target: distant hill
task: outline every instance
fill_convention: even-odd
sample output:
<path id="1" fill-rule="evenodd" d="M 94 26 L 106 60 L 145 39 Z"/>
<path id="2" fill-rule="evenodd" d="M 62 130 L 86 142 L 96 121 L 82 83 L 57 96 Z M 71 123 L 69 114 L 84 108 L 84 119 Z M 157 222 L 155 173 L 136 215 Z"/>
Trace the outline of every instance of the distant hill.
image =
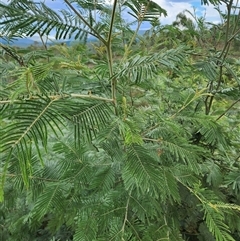
<path id="1" fill-rule="evenodd" d="M 40 41 L 39 43 L 29 38 L 21 38 L 12 40 L 9 42 L 5 40 L 2 38 L 0 38 L 0 43 L 5 44 L 7 44 L 13 46 L 23 47 L 27 47 L 31 45 L 38 44 L 40 44 Z"/>
<path id="2" fill-rule="evenodd" d="M 12 40 L 9 42 L 5 40 L 2 38 L 0 38 L 0 43 L 5 44 L 12 46 L 16 46 L 19 47 L 24 48 L 28 47 L 32 45 L 34 46 L 34 45 L 38 46 L 37 45 L 41 46 L 43 44 L 39 41 L 37 41 L 30 39 L 32 38 L 21 38 Z M 52 45 L 61 43 L 65 43 L 66 45 L 70 45 L 78 41 L 74 40 L 57 40 L 55 41 L 50 41 L 46 44 L 48 45 Z M 95 38 L 89 38 L 88 41 L 91 42 L 96 41 Z"/>
<path id="3" fill-rule="evenodd" d="M 37 45 L 41 46 L 43 44 L 39 41 L 36 41 L 30 38 L 20 38 L 10 41 L 12 42 L 7 42 L 5 39 L 1 38 L 0 39 L 0 43 L 5 44 L 7 44 L 11 46 L 15 46 L 19 47 L 24 48 L 28 47 L 32 45 Z M 74 40 L 57 40 L 55 41 L 50 41 L 49 40 L 48 45 L 52 45 L 60 43 L 65 43 L 66 45 L 70 45 L 78 41 Z M 88 42 L 92 42 L 96 41 L 96 38 L 92 37 L 89 37 L 88 40 Z M 146 30 L 139 30 L 139 34 L 142 35 L 144 34 Z"/>

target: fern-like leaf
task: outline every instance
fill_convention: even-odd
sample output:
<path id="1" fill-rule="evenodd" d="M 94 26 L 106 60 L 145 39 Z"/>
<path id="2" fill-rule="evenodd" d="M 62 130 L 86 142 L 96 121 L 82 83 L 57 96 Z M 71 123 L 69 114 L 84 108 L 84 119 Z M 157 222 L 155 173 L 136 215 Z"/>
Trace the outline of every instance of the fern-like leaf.
<path id="1" fill-rule="evenodd" d="M 120 71 L 115 77 L 122 78 L 127 78 L 131 81 L 137 83 L 138 83 L 144 80 L 153 78 L 153 77 L 159 70 L 159 66 L 163 66 L 169 69 L 175 69 L 177 64 L 181 64 L 183 62 L 184 58 L 184 53 L 182 48 L 180 47 L 181 48 L 165 51 L 167 52 L 158 54 L 160 53 L 153 54 L 150 56 L 142 56 L 138 55 L 134 56 L 127 62 L 124 65 Z"/>
<path id="2" fill-rule="evenodd" d="M 128 190 L 135 187 L 144 193 L 145 192 L 151 192 L 152 189 L 152 195 L 158 195 L 156 191 L 156 187 L 161 185 L 163 183 L 160 166 L 158 168 L 158 163 L 151 157 L 146 149 L 137 145 L 133 145 L 129 147 L 127 154 L 127 159 L 125 165 L 123 169 L 123 178 L 125 186 Z"/>
<path id="3" fill-rule="evenodd" d="M 3 27 L 4 32 L 11 37 L 12 32 L 19 32 L 20 35 L 33 36 L 34 34 L 49 35 L 54 28 L 56 31 L 55 39 L 63 39 L 70 38 L 74 35 L 75 39 L 84 38 L 90 31 L 79 19 L 78 17 L 74 17 L 70 15 L 66 12 L 62 12 L 63 17 L 62 17 L 43 3 L 42 2 L 37 5 L 30 1 L 19 1 L 21 2 L 12 1 L 9 5 L 0 3 L 0 7 L 4 10 L 4 17 L 0 23 Z"/>
<path id="4" fill-rule="evenodd" d="M 207 205 L 204 205 L 205 215 L 205 220 L 210 232 L 213 234 L 216 239 L 216 241 L 235 241 L 230 234 L 229 227 L 224 223 L 224 219 L 223 215 Z"/>
<path id="5" fill-rule="evenodd" d="M 52 184 L 45 188 L 44 191 L 38 198 L 31 213 L 32 216 L 38 220 L 40 220 L 44 217 L 45 213 L 46 215 L 49 211 L 54 210 L 54 212 L 61 214 L 60 213 L 64 212 L 64 205 L 63 201 L 64 199 L 63 190 L 62 186 L 58 183 L 56 184 Z"/>
<path id="6" fill-rule="evenodd" d="M 156 2 L 152 1 L 140 0 L 132 0 L 130 1 L 125 1 L 123 5 L 128 7 L 128 8 L 132 11 L 128 13 L 133 16 L 136 20 L 141 21 L 154 21 L 162 15 L 166 16 L 167 14 L 166 10 L 165 10 L 159 6 Z"/>
<path id="7" fill-rule="evenodd" d="M 84 135 L 88 140 L 92 140 L 96 135 L 96 133 L 100 131 L 102 127 L 102 126 L 106 126 L 107 123 L 111 116 L 110 115 L 111 111 L 108 105 L 104 102 L 90 102 L 88 103 L 86 102 L 81 104 L 81 110 L 80 112 L 78 107 L 74 112 L 70 112 L 72 117 L 71 118 L 73 122 L 75 125 L 75 136 L 78 141 L 83 138 L 84 138 Z"/>

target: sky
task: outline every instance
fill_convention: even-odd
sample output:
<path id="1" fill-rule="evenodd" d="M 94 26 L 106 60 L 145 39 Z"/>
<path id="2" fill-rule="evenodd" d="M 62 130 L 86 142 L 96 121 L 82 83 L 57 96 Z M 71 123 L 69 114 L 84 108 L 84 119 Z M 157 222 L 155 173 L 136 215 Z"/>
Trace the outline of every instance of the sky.
<path id="1" fill-rule="evenodd" d="M 198 16 L 206 16 L 206 20 L 215 23 L 219 22 L 220 20 L 218 12 L 215 10 L 213 5 L 205 6 L 201 5 L 201 0 L 170 0 L 172 1 L 164 0 L 152 0 L 157 3 L 161 6 L 161 7 L 167 11 L 167 17 L 161 17 L 161 20 L 160 18 L 162 24 L 170 24 L 176 19 L 176 15 L 181 12 L 187 9 L 193 12 L 193 8 L 195 8 L 195 10 Z M 58 9 L 61 7 L 59 6 L 64 6 L 62 0 L 45 0 L 45 3 L 49 6 L 54 9 Z M 220 6 L 221 10 L 225 11 L 226 6 Z M 105 0 L 106 3 L 110 3 L 113 1 L 111 0 Z M 4 0 L 5 2 L 8 0 Z"/>
<path id="2" fill-rule="evenodd" d="M 214 6 L 210 5 L 201 5 L 201 0 L 170 0 L 172 1 L 164 0 L 152 0 L 157 3 L 161 6 L 161 7 L 167 11 L 167 17 L 162 16 L 160 19 L 161 24 L 165 25 L 166 24 L 171 24 L 176 19 L 176 15 L 185 10 L 188 10 L 192 12 L 194 8 L 197 15 L 198 16 L 205 16 L 206 20 L 213 23 L 217 23 L 220 22 L 220 18 L 218 13 Z M 54 10 L 58 10 L 61 9 L 66 8 L 63 0 L 43 0 L 47 6 L 48 6 Z M 142 25 L 142 29 L 149 29 L 150 25 L 146 23 Z M 226 6 L 220 5 L 220 9 L 225 12 L 226 10 Z M 0 1 L 5 3 L 9 2 L 9 0 L 0 0 Z M 124 14 L 124 18 L 130 18 L 130 16 L 126 14 Z M 111 3 L 112 0 L 105 0 L 106 3 Z M 237 1 L 239 0 L 235 0 L 233 1 Z"/>
<path id="3" fill-rule="evenodd" d="M 166 18 L 162 17 L 161 19 L 161 23 L 164 24 L 170 24 L 176 19 L 176 15 L 181 12 L 187 9 L 188 10 L 192 12 L 194 8 L 195 10 L 197 15 L 200 16 L 205 16 L 207 21 L 213 22 L 216 23 L 220 21 L 219 15 L 217 11 L 218 10 L 215 10 L 213 5 L 206 6 L 202 5 L 201 4 L 201 0 L 174 0 L 170 1 L 164 0 L 153 0 L 157 3 L 163 8 L 167 11 L 168 15 Z M 224 8 L 221 9 L 224 10 Z"/>
<path id="4" fill-rule="evenodd" d="M 219 14 L 213 5 L 201 5 L 201 0 L 170 0 L 172 1 L 164 0 L 152 0 L 157 3 L 158 3 L 161 7 L 167 11 L 167 15 L 165 18 L 164 16 L 160 17 L 161 24 L 165 25 L 166 24 L 170 24 L 174 21 L 176 20 L 176 15 L 185 10 L 188 10 L 192 12 L 195 11 L 198 17 L 199 16 L 205 16 L 206 20 L 213 23 L 217 23 L 221 21 L 220 20 Z M 46 4 L 53 9 L 58 9 L 61 7 L 59 6 L 64 6 L 63 1 L 61 0 L 45 0 Z M 144 23 L 141 28 L 144 29 L 149 29 L 150 25 L 146 23 Z M 225 12 L 226 10 L 226 6 L 220 6 L 220 9 Z M 110 3 L 110 4 L 114 1 L 112 0 L 105 0 L 106 3 Z M 124 13 L 124 17 L 129 16 L 126 18 L 130 18 L 132 17 Z M 190 14 L 189 17 L 191 17 Z M 3 0 L 6 1 L 8 0 Z"/>
<path id="5" fill-rule="evenodd" d="M 161 17 L 161 23 L 164 24 L 170 24 L 176 19 L 176 15 L 181 12 L 187 9 L 188 10 L 193 11 L 194 7 L 198 16 L 206 16 L 207 21 L 213 22 L 215 23 L 220 21 L 219 15 L 212 5 L 206 6 L 201 5 L 201 0 L 170 0 L 172 1 L 164 0 L 152 0 L 157 3 L 161 6 L 161 7 L 167 11 L 168 16 L 166 17 Z M 50 7 L 55 10 L 59 9 L 64 8 L 65 4 L 63 4 L 63 0 L 43 0 L 43 2 Z M 9 2 L 9 0 L 0 0 L 0 1 L 5 3 Z M 111 0 L 105 0 L 106 3 L 110 3 L 113 1 Z M 225 11 L 224 6 L 220 6 L 221 10 Z"/>

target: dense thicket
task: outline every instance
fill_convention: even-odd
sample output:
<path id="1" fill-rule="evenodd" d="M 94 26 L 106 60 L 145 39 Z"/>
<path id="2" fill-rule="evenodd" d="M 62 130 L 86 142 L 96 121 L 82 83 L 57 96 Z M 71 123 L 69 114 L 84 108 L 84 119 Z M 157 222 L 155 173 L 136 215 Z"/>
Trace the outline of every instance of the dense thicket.
<path id="1" fill-rule="evenodd" d="M 42 41 L 42 48 L 21 49 L 1 44 L 0 71 L 1 79 L 0 92 L 1 158 L 0 175 L 1 179 L 0 194 L 0 239 L 11 241 L 22 240 L 27 241 L 54 240 L 97 241 L 158 240 L 223 241 L 240 240 L 240 153 L 240 104 L 240 71 L 237 51 L 239 47 L 239 11 L 232 1 L 202 1 L 202 4 L 226 5 L 226 12 L 219 11 L 222 22 L 218 24 L 206 22 L 204 18 L 185 12 L 179 14 L 173 24 L 164 26 L 158 21 L 159 15 L 167 15 L 166 11 L 155 3 L 148 0 L 114 1 L 112 6 L 96 1 L 64 0 L 67 8 L 57 13 L 40 1 L 13 0 L 6 4 L 0 3 L 2 37 L 6 39 L 38 35 Z M 56 39 L 63 40 L 75 38 L 76 42 L 71 47 L 61 43 L 50 47 L 44 37 L 54 33 Z M 148 21 L 152 27 L 143 35 L 137 34 L 143 21 Z M 128 22 L 121 16 L 128 11 L 134 22 Z M 97 40 L 90 43 L 86 40 L 91 35 Z"/>

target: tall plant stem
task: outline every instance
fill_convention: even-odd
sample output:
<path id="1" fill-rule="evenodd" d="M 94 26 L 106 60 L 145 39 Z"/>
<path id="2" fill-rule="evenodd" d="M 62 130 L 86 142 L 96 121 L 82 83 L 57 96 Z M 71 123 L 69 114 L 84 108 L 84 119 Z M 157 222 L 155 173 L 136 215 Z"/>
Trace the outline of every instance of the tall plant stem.
<path id="1" fill-rule="evenodd" d="M 128 220 L 128 212 L 130 199 L 132 190 L 131 190 L 129 194 L 129 197 L 128 197 L 125 209 L 125 213 L 123 223 L 121 230 L 122 236 L 122 240 L 124 240 L 123 236 L 124 238 L 124 232 L 126 224 L 126 223 Z"/>
<path id="2" fill-rule="evenodd" d="M 47 40 L 46 43 L 43 39 L 42 35 L 38 32 L 39 37 L 43 46 L 46 51 L 47 49 Z M 48 60 L 49 62 L 49 57 Z"/>
<path id="3" fill-rule="evenodd" d="M 128 53 L 134 41 L 135 40 L 141 26 L 145 15 L 149 6 L 150 2 L 150 0 L 145 8 L 143 13 L 139 13 L 139 15 L 138 24 L 136 29 L 133 35 L 129 44 L 126 49 L 124 54 L 123 61 L 127 58 Z"/>
<path id="4" fill-rule="evenodd" d="M 69 7 L 83 22 L 91 31 L 91 34 L 96 37 L 106 46 L 108 61 L 109 72 L 111 81 L 111 86 L 112 98 L 115 110 L 115 114 L 117 114 L 117 109 L 116 92 L 116 88 L 117 82 L 115 78 L 113 78 L 114 73 L 113 72 L 113 63 L 112 50 L 111 43 L 114 20 L 116 12 L 117 0 L 114 0 L 113 8 L 112 13 L 111 19 L 109 32 L 108 36 L 107 41 L 87 22 L 84 18 L 72 5 L 68 0 L 64 0 L 64 1 Z"/>
<path id="5" fill-rule="evenodd" d="M 220 58 L 223 58 L 221 57 L 226 56 L 226 52 L 225 54 L 226 50 L 228 53 L 227 49 L 228 51 L 229 49 L 230 42 L 228 41 L 230 29 L 230 24 L 231 12 L 233 1 L 234 0 L 230 0 L 230 2 L 226 4 L 227 6 L 227 19 L 226 28 L 225 43 L 221 53 Z"/>
<path id="6" fill-rule="evenodd" d="M 229 106 L 225 111 L 225 112 L 220 115 L 216 120 L 217 121 L 223 117 L 231 108 L 239 102 L 240 102 L 240 98 L 238 99 Z"/>
<path id="7" fill-rule="evenodd" d="M 121 30 L 122 28 L 123 30 L 123 25 L 122 12 L 122 6 L 120 2 L 118 5 L 118 6 L 120 18 L 119 23 L 121 27 Z M 125 32 L 122 30 L 121 32 L 122 38 L 122 43 L 124 49 L 126 43 L 125 36 Z"/>
<path id="8" fill-rule="evenodd" d="M 118 1 L 116 0 L 114 0 L 113 8 L 112 13 L 110 25 L 106 47 L 107 51 L 108 63 L 109 71 L 111 82 L 111 88 L 113 103 L 114 103 L 115 113 L 117 116 L 117 108 L 116 93 L 117 81 L 115 77 L 114 78 L 113 67 L 113 63 L 112 48 L 111 43 L 112 39 L 112 35 L 114 22 L 116 12 L 117 4 Z"/>
<path id="9" fill-rule="evenodd" d="M 233 30 L 233 34 L 231 38 L 229 38 L 230 30 L 230 25 L 231 13 L 233 2 L 233 0 L 230 0 L 229 3 L 226 3 L 227 9 L 226 31 L 224 46 L 218 60 L 217 64 L 219 67 L 219 74 L 216 89 L 215 87 L 215 91 L 216 93 L 219 89 L 221 85 L 223 72 L 223 65 L 226 58 L 228 54 L 230 47 L 230 45 L 232 41 L 234 38 L 233 36 L 235 36 L 234 32 L 236 31 L 236 25 L 235 28 Z M 205 111 L 206 115 L 209 115 L 213 102 L 215 95 L 211 95 L 213 96 L 208 96 L 205 100 L 205 105 L 206 109 Z M 212 92 L 213 88 L 213 81 L 212 81 L 209 86 L 209 92 Z"/>
<path id="10" fill-rule="evenodd" d="M 138 21 L 138 24 L 133 36 L 132 37 L 130 42 L 127 48 L 127 52 L 128 52 L 132 45 L 136 37 L 138 32 L 139 32 L 140 27 L 142 23 L 142 20 Z"/>

